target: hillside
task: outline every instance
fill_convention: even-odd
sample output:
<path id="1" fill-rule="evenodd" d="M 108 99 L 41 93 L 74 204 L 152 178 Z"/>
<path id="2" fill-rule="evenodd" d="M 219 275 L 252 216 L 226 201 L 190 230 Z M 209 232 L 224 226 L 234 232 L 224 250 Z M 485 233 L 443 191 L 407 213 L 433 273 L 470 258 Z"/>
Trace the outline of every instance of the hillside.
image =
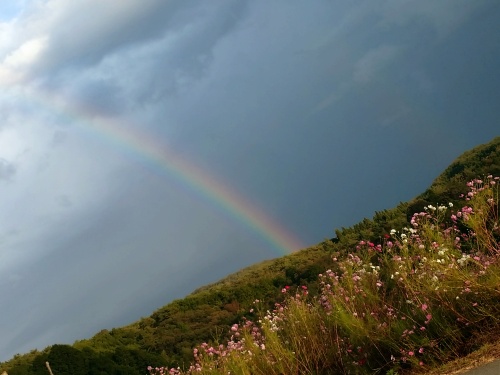
<path id="1" fill-rule="evenodd" d="M 159 365 L 172 367 L 188 365 L 192 359 L 192 348 L 203 342 L 223 342 L 228 336 L 228 326 L 241 322 L 243 318 L 255 318 L 249 311 L 257 298 L 270 308 L 277 302 L 283 299 L 282 288 L 288 286 L 293 289 L 305 285 L 312 294 L 320 289 L 318 274 L 335 265 L 331 254 L 340 254 L 353 247 L 363 239 L 377 244 L 382 243 L 384 236 L 393 229 L 406 227 L 413 214 L 422 210 L 424 206 L 446 202 L 458 206 L 464 203 L 459 198 L 468 180 L 490 174 L 500 176 L 500 136 L 490 142 L 466 152 L 455 160 L 432 184 L 427 190 L 409 202 L 400 203 L 396 208 L 376 212 L 372 219 L 365 219 L 352 227 L 337 229 L 335 238 L 289 255 L 250 266 L 215 283 L 198 289 L 186 297 L 172 302 L 154 312 L 151 316 L 124 327 L 101 331 L 92 338 L 75 342 L 73 346 L 63 345 L 54 345 L 42 351 L 33 351 L 24 355 L 19 355 L 0 365 L 0 372 L 6 370 L 10 374 L 46 374 L 45 362 L 49 361 L 55 374 L 144 374 L 148 365 Z"/>

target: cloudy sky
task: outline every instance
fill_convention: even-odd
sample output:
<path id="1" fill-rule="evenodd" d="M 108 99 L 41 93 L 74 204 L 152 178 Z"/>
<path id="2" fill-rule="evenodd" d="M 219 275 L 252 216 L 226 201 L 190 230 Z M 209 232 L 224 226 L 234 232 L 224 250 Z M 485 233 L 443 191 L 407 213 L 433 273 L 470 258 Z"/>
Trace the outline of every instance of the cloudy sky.
<path id="1" fill-rule="evenodd" d="M 334 229 L 351 224 L 421 193 L 458 154 L 499 135 L 500 87 L 500 3 L 495 0 L 275 1 L 183 0 L 1 0 L 0 9 L 0 360 L 54 343 L 71 343 L 102 330 L 130 323 L 198 287 L 258 261 L 276 257 L 334 236 Z"/>

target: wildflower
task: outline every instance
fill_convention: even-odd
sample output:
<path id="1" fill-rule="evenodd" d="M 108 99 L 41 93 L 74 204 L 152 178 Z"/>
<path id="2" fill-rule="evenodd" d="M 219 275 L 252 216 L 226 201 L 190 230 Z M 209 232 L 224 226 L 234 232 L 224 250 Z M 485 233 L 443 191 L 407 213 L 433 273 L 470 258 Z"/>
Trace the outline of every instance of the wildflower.
<path id="1" fill-rule="evenodd" d="M 413 351 L 409 351 L 408 354 L 409 356 L 413 356 L 414 354 L 414 352 Z"/>
<path id="2" fill-rule="evenodd" d="M 421 307 L 422 311 L 426 311 L 428 307 L 428 305 L 426 304 L 422 304 Z"/>
<path id="3" fill-rule="evenodd" d="M 419 350 L 419 353 L 422 354 L 424 353 L 424 349 L 422 346 Z"/>

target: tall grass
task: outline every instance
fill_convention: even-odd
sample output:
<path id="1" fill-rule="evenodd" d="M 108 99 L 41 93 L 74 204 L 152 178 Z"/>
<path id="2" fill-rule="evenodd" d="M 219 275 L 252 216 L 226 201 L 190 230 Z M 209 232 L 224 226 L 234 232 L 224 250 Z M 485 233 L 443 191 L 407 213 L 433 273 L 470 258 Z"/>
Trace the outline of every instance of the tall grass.
<path id="1" fill-rule="evenodd" d="M 284 303 L 277 303 L 273 311 L 260 311 L 258 321 L 247 320 L 230 328 L 231 338 L 227 343 L 219 345 L 202 344 L 194 350 L 194 359 L 190 369 L 149 368 L 150 374 L 264 374 L 268 375 L 291 374 L 351 374 L 396 373 L 402 369 L 418 367 L 425 368 L 462 353 L 463 347 L 471 336 L 492 328 L 500 328 L 500 224 L 498 212 L 499 198 L 498 177 L 488 176 L 484 181 L 477 179 L 467 184 L 469 190 L 464 197 L 466 205 L 457 210 L 450 204 L 425 207 L 425 211 L 414 214 L 408 227 L 398 230 L 392 229 L 379 244 L 362 241 L 353 249 L 347 249 L 333 256 L 337 266 L 320 275 L 320 293 L 311 296 L 305 285 L 294 292 L 286 287 L 282 290 L 286 297 Z"/>

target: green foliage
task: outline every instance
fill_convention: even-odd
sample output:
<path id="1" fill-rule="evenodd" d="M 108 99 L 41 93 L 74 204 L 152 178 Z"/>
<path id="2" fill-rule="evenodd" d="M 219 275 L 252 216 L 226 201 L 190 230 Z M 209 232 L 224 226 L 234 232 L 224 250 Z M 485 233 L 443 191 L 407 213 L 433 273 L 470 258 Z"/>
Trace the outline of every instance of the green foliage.
<path id="1" fill-rule="evenodd" d="M 82 352 L 68 345 L 53 345 L 47 359 L 53 371 L 59 375 L 85 375 L 87 368 L 85 358 Z M 46 373 L 47 369 L 34 368 L 35 373 Z"/>

